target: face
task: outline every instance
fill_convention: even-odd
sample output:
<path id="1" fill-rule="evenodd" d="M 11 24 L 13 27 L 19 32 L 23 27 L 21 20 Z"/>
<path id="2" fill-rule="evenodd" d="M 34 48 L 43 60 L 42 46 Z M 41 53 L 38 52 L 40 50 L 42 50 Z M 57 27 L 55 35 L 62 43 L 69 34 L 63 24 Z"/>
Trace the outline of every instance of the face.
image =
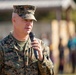
<path id="1" fill-rule="evenodd" d="M 31 32 L 33 25 L 33 20 L 27 20 L 26 18 L 26 20 L 22 18 L 17 15 L 13 18 L 14 31 L 18 32 L 18 33 L 22 34 L 26 35 L 24 34 L 29 34 Z"/>

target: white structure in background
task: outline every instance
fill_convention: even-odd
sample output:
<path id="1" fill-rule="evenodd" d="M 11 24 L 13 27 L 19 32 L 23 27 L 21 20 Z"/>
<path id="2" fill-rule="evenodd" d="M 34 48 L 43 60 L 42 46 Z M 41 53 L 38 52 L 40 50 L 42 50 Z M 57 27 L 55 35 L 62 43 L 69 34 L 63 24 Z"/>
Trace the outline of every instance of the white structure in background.
<path id="1" fill-rule="evenodd" d="M 12 9 L 13 4 L 14 5 L 18 5 L 16 4 L 22 5 L 29 4 L 37 6 L 38 8 L 42 8 L 53 7 L 61 7 L 65 9 L 66 9 L 70 6 L 74 9 L 76 9 L 75 6 L 76 8 L 75 2 L 74 4 L 73 0 L 0 0 L 0 10 L 8 9 Z"/>
<path id="2" fill-rule="evenodd" d="M 59 32 L 60 30 L 59 34 L 60 33 L 59 35 L 61 39 L 62 37 L 62 42 L 64 46 L 67 45 L 69 35 L 68 30 L 68 26 L 66 25 L 68 25 L 66 21 L 65 20 L 62 20 L 59 22 L 60 26 L 59 30 L 60 28 Z"/>
<path id="3" fill-rule="evenodd" d="M 75 34 L 75 25 L 73 21 L 72 21 L 68 22 L 69 33 L 71 37 L 72 36 Z"/>
<path id="4" fill-rule="evenodd" d="M 59 37 L 59 24 L 57 20 L 53 20 L 51 24 L 52 30 L 52 45 L 53 51 L 52 52 L 54 64 L 55 69 L 54 67 L 55 71 L 55 73 L 56 75 L 58 71 L 59 59 L 59 53 L 58 49 Z"/>
<path id="5" fill-rule="evenodd" d="M 60 20 L 59 23 L 57 20 L 53 20 L 51 24 L 52 30 L 52 44 L 53 48 L 52 46 L 53 50 L 53 57 L 55 69 L 55 73 L 57 73 L 58 69 L 59 60 L 58 62 L 59 58 L 59 49 L 58 51 L 59 38 L 62 38 L 62 42 L 64 46 L 66 46 L 68 41 L 69 35 L 73 36 L 75 33 L 75 24 L 71 21 L 67 23 L 68 22 L 64 20 Z M 66 50 L 64 52 L 65 63 L 67 64 L 67 58 L 69 53 L 67 47 Z M 65 70 L 66 73 L 67 71 L 67 67 L 66 65 L 64 70 Z"/>

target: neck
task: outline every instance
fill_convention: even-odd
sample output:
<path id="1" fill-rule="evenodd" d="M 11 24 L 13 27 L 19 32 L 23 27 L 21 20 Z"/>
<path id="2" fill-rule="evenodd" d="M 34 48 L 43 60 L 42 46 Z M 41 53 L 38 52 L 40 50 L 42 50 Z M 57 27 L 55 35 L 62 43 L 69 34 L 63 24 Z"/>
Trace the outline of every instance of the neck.
<path id="1" fill-rule="evenodd" d="M 13 35 L 17 40 L 22 41 L 26 41 L 28 39 L 29 35 L 25 34 L 25 35 L 17 33 L 13 31 Z"/>

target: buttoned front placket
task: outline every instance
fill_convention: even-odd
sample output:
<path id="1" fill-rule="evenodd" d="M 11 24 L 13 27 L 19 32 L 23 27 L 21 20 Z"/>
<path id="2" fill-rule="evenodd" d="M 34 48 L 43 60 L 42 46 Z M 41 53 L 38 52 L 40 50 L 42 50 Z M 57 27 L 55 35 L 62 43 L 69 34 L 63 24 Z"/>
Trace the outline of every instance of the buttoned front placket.
<path id="1" fill-rule="evenodd" d="M 20 51 L 20 49 L 17 44 L 14 45 L 15 51 L 17 55 L 19 60 L 17 61 L 21 61 L 21 57 L 22 58 L 24 66 L 24 75 L 26 75 L 26 66 L 27 68 L 30 62 L 31 62 L 32 52 L 31 45 L 31 41 L 28 40 L 25 44 L 23 48 L 24 49 Z"/>

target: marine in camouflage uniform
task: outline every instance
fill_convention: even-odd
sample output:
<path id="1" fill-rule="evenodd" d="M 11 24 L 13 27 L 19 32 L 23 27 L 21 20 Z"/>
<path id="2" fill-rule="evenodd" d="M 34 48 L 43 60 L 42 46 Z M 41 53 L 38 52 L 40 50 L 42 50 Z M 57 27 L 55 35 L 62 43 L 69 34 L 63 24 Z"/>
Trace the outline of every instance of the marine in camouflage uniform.
<path id="1" fill-rule="evenodd" d="M 31 45 L 31 41 L 29 36 L 27 40 L 28 41 L 20 41 L 13 37 L 15 36 L 12 35 L 12 31 L 9 35 L 2 40 L 1 39 L 0 46 L 0 75 L 41 75 L 40 73 L 40 69 L 43 73 L 47 71 L 43 71 L 42 67 L 43 68 L 46 68 L 46 62 L 48 65 L 48 67 L 51 72 L 51 75 L 52 75 L 53 71 L 52 73 L 53 65 L 53 64 L 54 63 L 50 62 L 51 66 L 49 66 L 48 61 L 52 61 L 50 60 L 49 59 L 49 48 L 46 46 L 45 45 L 41 40 L 37 39 L 40 44 L 42 48 L 43 58 L 43 60 L 41 61 L 37 58 L 35 56 L 34 50 Z M 22 18 L 23 16 L 21 15 L 21 11 L 25 9 L 22 8 L 25 6 L 19 7 L 21 6 L 16 6 L 13 8 L 15 8 L 14 12 L 18 13 Z M 29 17 L 33 19 L 36 20 L 33 15 Z M 31 7 L 30 9 L 33 9 L 33 11 L 36 10 Z M 29 18 L 28 16 L 25 17 Z M 47 74 L 49 75 L 48 72 Z M 16 10 L 17 9 L 19 10 Z"/>

